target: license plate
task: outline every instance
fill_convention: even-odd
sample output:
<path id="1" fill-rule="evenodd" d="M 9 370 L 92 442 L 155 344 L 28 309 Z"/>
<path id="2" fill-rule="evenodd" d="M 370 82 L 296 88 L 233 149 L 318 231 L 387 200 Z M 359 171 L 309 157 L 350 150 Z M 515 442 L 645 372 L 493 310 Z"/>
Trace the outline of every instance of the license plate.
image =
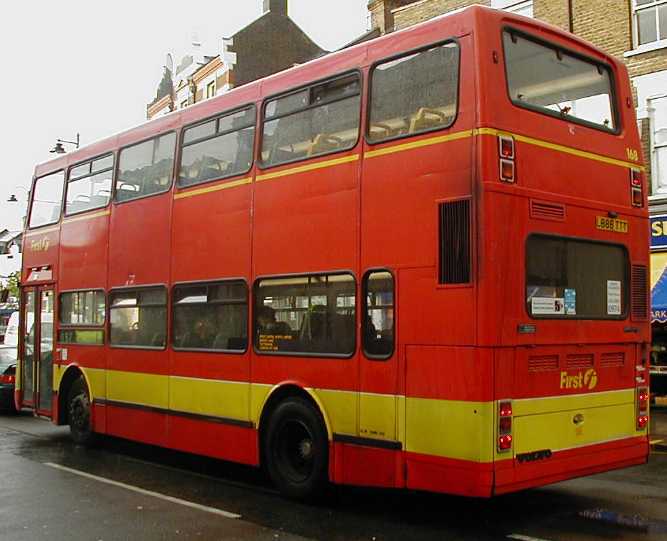
<path id="1" fill-rule="evenodd" d="M 621 233 L 628 233 L 629 225 L 627 221 L 622 219 L 605 217 L 603 216 L 596 216 L 596 227 L 601 230 L 614 232 Z"/>

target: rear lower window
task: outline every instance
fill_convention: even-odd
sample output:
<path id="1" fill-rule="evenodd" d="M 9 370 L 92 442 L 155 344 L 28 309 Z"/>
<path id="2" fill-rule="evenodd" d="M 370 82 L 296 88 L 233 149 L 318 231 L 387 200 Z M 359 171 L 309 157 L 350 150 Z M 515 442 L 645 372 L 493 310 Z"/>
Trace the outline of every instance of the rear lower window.
<path id="1" fill-rule="evenodd" d="M 517 105 L 536 110 L 571 121 L 578 121 L 614 131 L 617 129 L 612 87 L 612 79 L 609 68 L 605 65 L 573 55 L 558 47 L 534 41 L 512 31 L 505 31 L 503 37 L 509 93 L 512 101 Z"/>
<path id="2" fill-rule="evenodd" d="M 589 241 L 560 238 L 541 235 L 534 235 L 528 238 L 526 249 L 526 300 L 528 313 L 535 318 L 623 319 L 627 313 L 628 257 L 624 247 Z"/>

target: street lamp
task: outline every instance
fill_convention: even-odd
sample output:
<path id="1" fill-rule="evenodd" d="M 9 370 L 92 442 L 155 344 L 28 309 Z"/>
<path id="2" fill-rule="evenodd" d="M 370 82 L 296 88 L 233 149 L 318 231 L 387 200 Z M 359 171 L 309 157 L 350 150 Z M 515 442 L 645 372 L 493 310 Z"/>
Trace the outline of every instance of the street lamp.
<path id="1" fill-rule="evenodd" d="M 80 143 L 80 135 L 78 132 L 76 135 L 76 141 L 70 141 L 61 139 L 57 139 L 57 141 L 53 149 L 50 150 L 50 153 L 64 154 L 66 151 L 62 143 L 75 145 L 78 150 Z"/>

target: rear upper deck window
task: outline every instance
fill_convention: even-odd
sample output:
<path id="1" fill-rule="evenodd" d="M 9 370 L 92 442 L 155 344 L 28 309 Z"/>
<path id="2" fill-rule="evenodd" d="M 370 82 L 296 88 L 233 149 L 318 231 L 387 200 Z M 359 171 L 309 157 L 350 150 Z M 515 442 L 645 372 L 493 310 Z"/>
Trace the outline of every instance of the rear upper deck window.
<path id="1" fill-rule="evenodd" d="M 34 186 L 32 204 L 29 223 L 29 227 L 34 228 L 59 222 L 61 211 L 64 182 L 64 172 L 60 171 L 43 177 L 36 180 Z"/>
<path id="2" fill-rule="evenodd" d="M 387 61 L 376 66 L 372 72 L 370 116 L 368 139 L 373 143 L 408 135 L 421 133 L 448 127 L 454 122 L 457 112 L 459 69 L 459 48 L 456 43 L 451 42 Z"/>
<path id="3" fill-rule="evenodd" d="M 503 37 L 508 85 L 511 101 L 517 105 L 542 112 L 568 120 L 581 122 L 615 132 L 617 128 L 611 72 L 608 66 L 572 54 L 554 45 L 549 45 L 529 39 L 513 31 L 504 31 Z"/>

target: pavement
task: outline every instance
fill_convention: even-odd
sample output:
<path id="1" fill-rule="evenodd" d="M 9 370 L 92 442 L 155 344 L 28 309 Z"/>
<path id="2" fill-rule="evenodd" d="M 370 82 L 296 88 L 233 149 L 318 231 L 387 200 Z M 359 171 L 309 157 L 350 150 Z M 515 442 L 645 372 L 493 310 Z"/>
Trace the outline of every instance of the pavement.
<path id="1" fill-rule="evenodd" d="M 650 413 L 650 439 L 652 449 L 667 453 L 667 406 L 653 406 Z"/>

